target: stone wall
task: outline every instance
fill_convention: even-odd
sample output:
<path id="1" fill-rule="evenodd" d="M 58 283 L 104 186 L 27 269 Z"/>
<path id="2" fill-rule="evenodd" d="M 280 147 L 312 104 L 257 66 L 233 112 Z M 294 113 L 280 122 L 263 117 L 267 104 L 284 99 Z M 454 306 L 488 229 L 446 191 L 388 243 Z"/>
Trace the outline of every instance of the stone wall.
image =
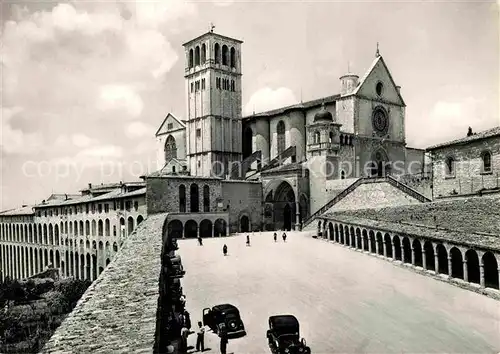
<path id="1" fill-rule="evenodd" d="M 210 211 L 217 211 L 217 198 L 221 198 L 221 180 L 217 178 L 206 178 L 187 176 L 165 176 L 161 177 L 148 177 L 146 187 L 146 199 L 148 215 L 163 212 L 180 212 L 179 195 L 179 189 L 180 185 L 184 185 L 186 189 L 186 213 L 191 210 L 190 186 L 194 184 L 198 185 L 199 197 L 199 211 L 203 213 L 203 189 L 205 185 L 209 185 L 210 199 Z"/>
<path id="2" fill-rule="evenodd" d="M 349 194 L 329 209 L 326 213 L 330 213 L 338 211 L 348 210 L 365 209 L 378 208 L 401 205 L 416 204 L 420 204 L 420 202 L 397 188 L 384 181 L 361 184 Z"/>
<path id="3" fill-rule="evenodd" d="M 227 180 L 222 182 L 221 195 L 224 201 L 224 207 L 229 207 L 229 229 L 231 233 L 240 232 L 240 223 L 241 217 L 245 215 L 249 218 L 251 230 L 256 230 L 261 228 L 262 218 L 262 202 L 263 198 L 262 193 L 262 186 L 261 182 L 231 181 Z"/>
<path id="4" fill-rule="evenodd" d="M 434 197 L 444 197 L 452 195 L 456 192 L 459 195 L 475 193 L 482 189 L 490 189 L 500 187 L 500 137 L 491 137 L 489 138 L 473 141 L 465 145 L 453 145 L 440 148 L 433 151 L 433 179 Z M 481 155 L 488 150 L 491 154 L 491 163 L 492 171 L 488 173 L 483 171 L 483 163 Z M 455 161 L 455 173 L 451 175 L 447 175 L 446 170 L 446 161 L 447 157 L 452 157 Z"/>
<path id="5" fill-rule="evenodd" d="M 158 298 L 158 282 L 161 264 L 162 236 L 162 229 L 166 214 L 157 214 L 146 219 L 142 222 L 133 234 L 128 237 L 116 257 L 87 290 L 79 301 L 74 309 L 59 327 L 41 351 L 43 353 L 110 353 L 153 352 L 153 347 L 155 340 L 156 315 Z"/>

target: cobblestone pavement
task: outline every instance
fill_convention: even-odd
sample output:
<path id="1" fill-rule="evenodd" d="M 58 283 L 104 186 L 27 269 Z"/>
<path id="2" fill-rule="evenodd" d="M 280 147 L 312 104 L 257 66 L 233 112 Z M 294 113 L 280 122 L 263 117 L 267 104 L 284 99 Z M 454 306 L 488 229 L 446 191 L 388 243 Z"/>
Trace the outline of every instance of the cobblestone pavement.
<path id="1" fill-rule="evenodd" d="M 229 302 L 239 308 L 248 333 L 246 337 L 229 341 L 228 353 L 269 353 L 266 340 L 267 320 L 270 315 L 290 313 L 296 315 L 301 324 L 301 333 L 314 353 L 497 353 L 500 349 L 500 302 L 478 294 L 449 285 L 395 266 L 384 260 L 298 233 L 290 232 L 286 244 L 281 239 L 275 244 L 271 233 L 253 234 L 251 247 L 246 247 L 244 235 L 221 238 L 204 239 L 204 246 L 198 246 L 197 240 L 179 240 L 179 250 L 186 272 L 183 285 L 193 326 L 202 318 L 202 308 Z M 206 333 L 206 354 L 219 352 L 219 342 L 214 334 Z M 228 257 L 221 255 L 224 242 L 228 247 Z M 194 346 L 196 334 L 189 336 L 189 344 Z"/>

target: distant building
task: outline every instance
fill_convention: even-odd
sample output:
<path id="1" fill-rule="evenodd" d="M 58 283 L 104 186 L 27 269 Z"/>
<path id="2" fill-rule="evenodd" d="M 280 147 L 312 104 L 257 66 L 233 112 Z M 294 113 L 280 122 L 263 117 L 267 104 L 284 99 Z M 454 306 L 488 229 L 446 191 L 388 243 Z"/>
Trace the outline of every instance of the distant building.
<path id="1" fill-rule="evenodd" d="M 459 139 L 429 147 L 426 151 L 432 155 L 432 162 L 433 188 L 434 198 L 438 198 L 462 195 L 467 195 L 494 191 L 498 191 L 500 187 L 499 172 L 500 174 L 500 127 L 496 127 L 491 129 L 476 133 L 472 133 L 470 127 L 466 136 Z"/>
<path id="2" fill-rule="evenodd" d="M 2 278 L 8 277 L 16 279 L 29 277 L 43 271 L 49 265 L 59 268 L 63 276 L 71 276 L 81 279 L 95 280 L 115 255 L 124 240 L 146 217 L 145 192 L 145 182 L 120 183 L 111 184 L 90 185 L 78 195 L 54 194 L 39 204 L 6 211 L 0 213 L 0 266 Z"/>

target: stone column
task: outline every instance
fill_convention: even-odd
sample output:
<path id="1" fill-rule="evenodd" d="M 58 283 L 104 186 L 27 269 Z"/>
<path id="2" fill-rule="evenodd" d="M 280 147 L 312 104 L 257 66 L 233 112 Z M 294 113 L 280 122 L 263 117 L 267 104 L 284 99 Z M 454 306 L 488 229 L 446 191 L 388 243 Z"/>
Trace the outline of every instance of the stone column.
<path id="1" fill-rule="evenodd" d="M 485 283 L 484 268 L 484 263 L 483 265 L 482 260 L 481 258 L 480 271 L 480 284 L 481 288 L 483 288 L 485 287 Z"/>
<path id="2" fill-rule="evenodd" d="M 370 237 L 368 235 L 368 246 L 369 250 L 368 250 L 371 254 L 372 250 L 372 245 Z"/>
<path id="3" fill-rule="evenodd" d="M 358 239 L 356 234 L 354 234 L 354 248 L 356 248 L 357 250 L 358 246 Z"/>
<path id="4" fill-rule="evenodd" d="M 215 237 L 215 223 L 216 222 L 212 223 L 212 237 Z"/>
<path id="5" fill-rule="evenodd" d="M 392 243 L 392 259 L 395 260 L 396 260 L 396 250 L 395 245 L 396 244 Z"/>
<path id="6" fill-rule="evenodd" d="M 464 281 L 468 282 L 468 273 L 467 260 L 463 260 L 463 267 Z"/>
<path id="7" fill-rule="evenodd" d="M 422 255 L 423 269 L 426 270 L 427 270 L 426 254 L 426 252 L 424 248 L 422 248 Z"/>
<path id="8" fill-rule="evenodd" d="M 388 249 L 387 251 L 388 246 L 385 241 L 384 239 L 382 245 L 383 245 L 383 249 L 384 257 L 387 257 Z"/>
<path id="9" fill-rule="evenodd" d="M 361 236 L 361 249 L 364 253 L 365 249 L 365 240 L 363 236 Z"/>
<path id="10" fill-rule="evenodd" d="M 376 253 L 378 256 L 379 254 L 379 244 L 377 238 L 375 238 Z"/>
<path id="11" fill-rule="evenodd" d="M 411 263 L 414 267 L 415 265 L 415 251 L 413 246 L 411 246 Z"/>
<path id="12" fill-rule="evenodd" d="M 300 221 L 300 211 L 299 202 L 296 202 L 296 207 L 295 224 L 295 229 L 296 231 L 300 231 L 301 226 Z"/>
<path id="13" fill-rule="evenodd" d="M 226 222 L 226 236 L 229 236 L 230 235 L 229 230 L 229 224 L 230 223 Z"/>
<path id="14" fill-rule="evenodd" d="M 435 273 L 438 274 L 439 274 L 439 260 L 438 255 L 439 254 L 435 253 Z"/>
<path id="15" fill-rule="evenodd" d="M 403 244 L 402 242 L 400 247 L 401 249 L 401 255 L 402 263 L 405 263 L 405 254 Z"/>
<path id="16" fill-rule="evenodd" d="M 93 281 L 94 268 L 93 259 L 91 255 L 90 260 L 90 281 Z"/>
<path id="17" fill-rule="evenodd" d="M 450 279 L 452 275 L 452 261 L 451 256 L 448 256 L 448 278 Z"/>

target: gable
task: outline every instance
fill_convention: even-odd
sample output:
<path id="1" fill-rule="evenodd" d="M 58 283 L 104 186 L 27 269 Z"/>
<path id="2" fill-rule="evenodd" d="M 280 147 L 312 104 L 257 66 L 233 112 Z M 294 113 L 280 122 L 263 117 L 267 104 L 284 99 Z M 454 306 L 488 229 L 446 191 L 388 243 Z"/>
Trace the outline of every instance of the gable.
<path id="1" fill-rule="evenodd" d="M 155 135 L 156 136 L 164 135 L 177 130 L 186 128 L 185 124 L 173 115 L 169 113 L 163 121 Z"/>
<path id="2" fill-rule="evenodd" d="M 401 96 L 391 75 L 382 57 L 380 56 L 375 59 L 370 68 L 362 79 L 354 94 L 370 99 L 379 100 L 383 100 L 387 102 L 399 105 L 405 105 L 404 101 Z M 376 88 L 380 81 L 382 84 L 382 90 L 381 95 L 378 95 Z"/>

